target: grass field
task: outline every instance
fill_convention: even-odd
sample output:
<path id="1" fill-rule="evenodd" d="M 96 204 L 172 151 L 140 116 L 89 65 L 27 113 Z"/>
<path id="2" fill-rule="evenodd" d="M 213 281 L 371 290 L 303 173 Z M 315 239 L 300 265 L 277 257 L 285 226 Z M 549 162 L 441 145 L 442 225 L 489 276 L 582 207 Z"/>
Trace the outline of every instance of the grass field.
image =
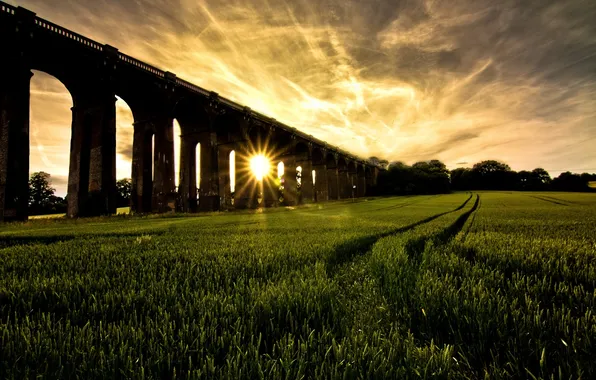
<path id="1" fill-rule="evenodd" d="M 60 213 L 62 214 L 55 214 L 35 215 L 29 216 L 29 219 L 35 220 L 38 219 L 46 219 L 65 218 L 67 214 Z M 116 214 L 128 214 L 130 211 L 130 207 L 120 207 L 116 209 Z"/>
<path id="2" fill-rule="evenodd" d="M 0 377 L 13 378 L 196 378 L 256 379 L 261 378 L 471 378 L 596 378 L 596 194 L 482 192 L 450 195 L 388 198 L 356 202 L 342 202 L 256 212 L 138 217 L 124 216 L 83 220 L 43 219 L 0 227 Z"/>

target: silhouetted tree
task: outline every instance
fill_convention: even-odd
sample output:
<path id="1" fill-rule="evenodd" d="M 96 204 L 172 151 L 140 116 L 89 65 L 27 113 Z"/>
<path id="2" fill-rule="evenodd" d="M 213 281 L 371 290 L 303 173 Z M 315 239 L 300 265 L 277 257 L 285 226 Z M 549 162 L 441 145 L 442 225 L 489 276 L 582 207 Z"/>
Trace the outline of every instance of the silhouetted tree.
<path id="1" fill-rule="evenodd" d="M 549 174 L 545 169 L 541 168 L 536 168 L 531 172 L 529 180 L 530 190 L 539 191 L 548 190 L 552 180 Z"/>
<path id="2" fill-rule="evenodd" d="M 387 195 L 392 194 L 410 194 L 414 193 L 413 175 L 411 167 L 401 162 L 394 162 L 389 165 L 387 170 L 379 173 L 377 184 L 378 193 Z"/>
<path id="3" fill-rule="evenodd" d="M 403 194 L 433 194 L 449 192 L 449 172 L 444 164 L 436 159 L 431 161 L 417 162 L 412 167 L 398 161 L 390 163 L 387 170 L 380 173 L 378 181 L 378 187 L 379 193 L 388 195 Z"/>
<path id="4" fill-rule="evenodd" d="M 29 184 L 29 214 L 33 215 L 37 215 L 53 213 L 60 213 L 66 211 L 66 203 L 65 199 L 57 196 L 55 196 L 55 189 L 51 185 L 51 174 L 42 171 L 33 173 L 30 177 Z"/>
<path id="5" fill-rule="evenodd" d="M 450 185 L 449 170 L 447 169 L 445 164 L 438 160 L 432 160 L 428 161 L 416 162 L 412 167 L 414 174 L 414 181 L 417 193 L 428 194 L 446 193 L 450 191 Z"/>
<path id="6" fill-rule="evenodd" d="M 379 158 L 375 156 L 372 156 L 367 159 L 369 160 L 371 164 L 376 165 L 378 165 L 380 160 Z"/>
<path id="7" fill-rule="evenodd" d="M 468 190 L 473 187 L 472 180 L 473 180 L 472 175 L 472 170 L 468 168 L 456 168 L 450 172 L 450 181 L 452 190 Z"/>
<path id="8" fill-rule="evenodd" d="M 577 174 L 566 172 L 553 179 L 544 168 L 536 168 L 531 171 L 523 170 L 519 172 L 515 172 L 505 163 L 494 160 L 488 160 L 477 163 L 471 168 L 459 168 L 449 171 L 441 161 L 436 160 L 418 162 L 411 166 L 399 161 L 394 161 L 389 164 L 387 170 L 380 173 L 378 180 L 377 193 L 381 195 L 410 194 L 431 194 L 444 193 L 453 190 L 459 191 L 468 190 L 487 190 L 558 191 L 571 191 L 596 192 L 596 174 L 583 173 Z"/>
<path id="9" fill-rule="evenodd" d="M 562 173 L 552 181 L 552 190 L 578 192 L 583 191 L 596 191 L 593 187 L 590 186 L 590 182 L 596 181 L 596 174 L 583 173 L 581 174 L 576 174 L 569 172 Z"/>
<path id="10" fill-rule="evenodd" d="M 499 190 L 514 189 L 517 182 L 517 176 L 507 164 L 494 160 L 486 160 L 474 165 L 472 169 L 473 187 L 475 189 L 492 190 Z"/>
<path id="11" fill-rule="evenodd" d="M 384 159 L 379 159 L 379 158 L 375 156 L 372 156 L 368 158 L 368 161 L 372 164 L 376 166 L 380 166 L 381 168 L 386 169 L 389 165 L 389 161 Z"/>
<path id="12" fill-rule="evenodd" d="M 531 180 L 532 174 L 531 172 L 526 170 L 522 170 L 522 171 L 517 172 L 517 185 L 515 189 L 518 190 L 530 190 L 531 186 Z"/>
<path id="13" fill-rule="evenodd" d="M 127 207 L 130 203 L 130 199 L 132 191 L 132 183 L 130 178 L 119 179 L 116 183 L 117 193 L 117 207 Z"/>
<path id="14" fill-rule="evenodd" d="M 580 177 L 584 185 L 587 186 L 587 192 L 588 191 L 596 191 L 596 174 L 592 173 L 593 174 L 585 173 L 581 173 Z M 586 190 L 582 190 L 582 191 L 586 191 Z"/>

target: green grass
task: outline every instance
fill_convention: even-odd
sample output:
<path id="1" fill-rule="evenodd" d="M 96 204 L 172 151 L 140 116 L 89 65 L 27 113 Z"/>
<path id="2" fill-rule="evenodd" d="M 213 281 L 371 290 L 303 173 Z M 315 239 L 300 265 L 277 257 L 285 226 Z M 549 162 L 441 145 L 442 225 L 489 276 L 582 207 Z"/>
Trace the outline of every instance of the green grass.
<path id="1" fill-rule="evenodd" d="M 2 226 L 0 232 L 0 377 L 13 378 L 117 378 L 421 378 L 595 378 L 596 368 L 591 357 L 596 350 L 596 194 L 482 192 L 473 194 L 387 198 L 245 212 L 192 215 L 121 216 L 80 220 L 46 219 Z"/>
<path id="2" fill-rule="evenodd" d="M 65 218 L 67 214 L 61 213 L 57 213 L 59 214 L 51 214 L 37 215 L 33 215 L 29 216 L 29 219 L 35 220 L 40 219 L 46 219 Z M 116 213 L 117 215 L 130 213 L 130 207 L 118 207 Z"/>

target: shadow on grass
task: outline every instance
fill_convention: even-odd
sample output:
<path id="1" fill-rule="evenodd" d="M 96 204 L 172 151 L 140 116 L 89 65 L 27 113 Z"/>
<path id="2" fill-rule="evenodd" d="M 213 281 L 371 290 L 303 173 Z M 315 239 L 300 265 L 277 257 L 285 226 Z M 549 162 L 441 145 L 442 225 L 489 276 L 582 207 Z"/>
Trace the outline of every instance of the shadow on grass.
<path id="1" fill-rule="evenodd" d="M 128 233 L 106 233 L 88 234 L 66 235 L 38 236 L 9 236 L 0 238 L 0 249 L 17 246 L 40 245 L 48 245 L 60 242 L 65 242 L 76 239 L 105 238 L 124 238 L 137 237 L 145 235 L 163 235 L 168 231 L 142 231 L 144 232 Z"/>

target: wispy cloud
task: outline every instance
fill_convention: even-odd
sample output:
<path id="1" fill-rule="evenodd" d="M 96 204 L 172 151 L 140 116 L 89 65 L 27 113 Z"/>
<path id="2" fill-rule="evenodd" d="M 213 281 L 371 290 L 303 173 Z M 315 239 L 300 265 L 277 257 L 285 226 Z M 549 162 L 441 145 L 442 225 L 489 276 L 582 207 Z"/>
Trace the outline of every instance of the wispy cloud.
<path id="1" fill-rule="evenodd" d="M 155 65 L 321 138 L 363 155 L 410 162 L 433 158 L 444 160 L 450 167 L 489 158 L 505 159 L 514 169 L 596 167 L 596 156 L 591 148 L 596 131 L 596 79 L 593 72 L 596 56 L 596 3 L 580 0 L 505 2 L 482 0 L 319 1 L 305 0 L 295 2 L 267 0 L 199 1 L 181 0 L 174 5 L 166 0 L 125 1 L 94 0 L 53 2 L 29 0 L 17 2 L 46 18 Z M 62 150 L 69 151 L 70 101 L 63 87 L 40 74 L 33 79 L 32 108 L 35 143 L 43 150 L 32 150 L 32 162 L 41 166 L 51 163 L 67 170 L 69 157 L 50 148 L 58 130 L 64 136 Z M 118 175 L 130 170 L 131 114 L 118 110 Z"/>

